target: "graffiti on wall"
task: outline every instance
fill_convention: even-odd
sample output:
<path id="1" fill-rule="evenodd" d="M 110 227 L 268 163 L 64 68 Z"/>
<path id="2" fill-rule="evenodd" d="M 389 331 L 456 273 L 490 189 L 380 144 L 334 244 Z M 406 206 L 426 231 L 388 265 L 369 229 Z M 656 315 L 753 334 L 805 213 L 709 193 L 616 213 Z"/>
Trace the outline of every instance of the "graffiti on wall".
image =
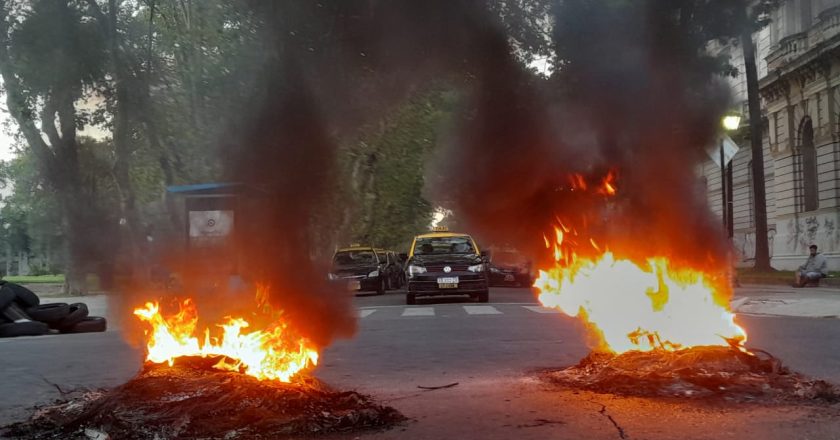
<path id="1" fill-rule="evenodd" d="M 743 232 L 745 233 L 736 234 L 733 238 L 734 242 L 733 244 L 737 250 L 741 261 L 744 262 L 752 262 L 755 258 L 755 232 Z M 776 233 L 775 225 L 768 228 L 768 239 L 769 253 L 771 258 L 773 257 L 774 249 L 774 240 Z"/>
<path id="2" fill-rule="evenodd" d="M 830 214 L 826 215 L 816 215 L 792 218 L 788 220 L 786 227 L 787 231 L 787 236 L 785 242 L 785 252 L 788 254 L 795 254 L 806 253 L 808 247 L 812 244 L 816 244 L 823 252 L 833 252 L 840 248 L 840 232 L 837 228 L 837 221 L 836 214 Z"/>

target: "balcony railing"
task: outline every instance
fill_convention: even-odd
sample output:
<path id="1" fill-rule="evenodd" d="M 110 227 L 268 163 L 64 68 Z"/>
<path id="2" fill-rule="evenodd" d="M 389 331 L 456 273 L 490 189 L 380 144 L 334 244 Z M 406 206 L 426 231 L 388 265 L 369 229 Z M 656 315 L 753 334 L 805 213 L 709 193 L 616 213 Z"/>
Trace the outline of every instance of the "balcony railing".
<path id="1" fill-rule="evenodd" d="M 840 6 L 836 6 L 827 9 L 820 13 L 817 22 L 809 32 L 809 44 L 812 48 L 823 41 L 825 41 L 840 33 Z"/>
<path id="2" fill-rule="evenodd" d="M 771 70 L 780 67 L 805 52 L 809 45 L 808 33 L 804 32 L 790 35 L 780 40 L 778 45 L 771 51 L 766 60 L 768 64 L 768 69 Z"/>
<path id="3" fill-rule="evenodd" d="M 812 48 L 816 47 L 821 43 L 830 39 L 840 33 L 840 6 L 835 6 L 822 11 L 818 16 L 816 23 L 809 29 L 805 32 L 790 35 L 780 40 L 778 44 L 771 49 L 769 54 L 766 58 L 768 70 L 773 70 L 783 66 Z"/>

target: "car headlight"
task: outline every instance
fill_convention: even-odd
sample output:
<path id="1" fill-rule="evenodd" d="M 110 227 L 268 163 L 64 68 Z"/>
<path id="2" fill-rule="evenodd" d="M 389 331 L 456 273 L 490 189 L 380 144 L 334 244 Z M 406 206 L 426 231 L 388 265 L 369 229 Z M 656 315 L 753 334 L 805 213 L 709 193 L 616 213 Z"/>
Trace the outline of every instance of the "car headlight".
<path id="1" fill-rule="evenodd" d="M 468 267 L 467 270 L 471 272 L 483 272 L 484 268 L 484 265 L 482 264 L 476 264 L 478 265 L 473 265 Z"/>
<path id="2" fill-rule="evenodd" d="M 374 270 L 368 274 L 368 277 L 377 277 L 379 276 L 379 272 L 378 270 Z"/>
<path id="3" fill-rule="evenodd" d="M 328 273 L 328 279 L 331 280 L 337 280 L 338 278 L 338 276 L 337 275 L 332 273 Z"/>
<path id="4" fill-rule="evenodd" d="M 408 269 L 408 273 L 409 277 L 412 277 L 427 272 L 426 268 L 422 266 L 410 265 Z"/>

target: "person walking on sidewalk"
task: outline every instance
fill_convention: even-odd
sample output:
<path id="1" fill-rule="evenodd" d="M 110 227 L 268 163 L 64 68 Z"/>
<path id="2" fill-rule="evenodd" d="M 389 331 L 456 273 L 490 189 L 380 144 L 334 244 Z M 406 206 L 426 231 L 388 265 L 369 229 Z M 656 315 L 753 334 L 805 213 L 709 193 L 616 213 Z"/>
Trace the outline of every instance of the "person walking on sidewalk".
<path id="1" fill-rule="evenodd" d="M 818 247 L 814 243 L 809 247 L 810 251 L 810 255 L 804 264 L 799 267 L 796 276 L 796 280 L 793 286 L 796 287 L 803 287 L 809 283 L 818 283 L 820 279 L 825 277 L 828 275 L 827 268 L 827 260 L 822 254 L 817 252 Z"/>

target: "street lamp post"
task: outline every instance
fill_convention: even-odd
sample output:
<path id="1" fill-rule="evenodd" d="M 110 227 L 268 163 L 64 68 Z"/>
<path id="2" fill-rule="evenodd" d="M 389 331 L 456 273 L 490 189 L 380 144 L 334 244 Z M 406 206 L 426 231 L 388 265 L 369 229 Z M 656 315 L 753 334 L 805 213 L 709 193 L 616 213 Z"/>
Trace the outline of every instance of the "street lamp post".
<path id="1" fill-rule="evenodd" d="M 733 164 L 734 158 L 725 164 L 724 143 L 723 137 L 721 138 L 720 145 L 720 160 L 721 182 L 722 210 L 722 218 L 723 224 L 726 230 L 727 237 L 731 240 L 734 236 L 734 207 L 733 200 L 734 196 L 733 185 Z M 726 115 L 722 120 L 723 127 L 727 132 L 739 129 L 741 117 L 736 114 Z"/>
<path id="2" fill-rule="evenodd" d="M 719 149 L 720 155 L 720 172 L 721 184 L 722 224 L 724 228 L 727 228 L 728 222 L 728 208 L 727 197 L 728 193 L 727 191 L 726 170 L 724 150 L 724 141 L 721 136 Z"/>
<path id="3" fill-rule="evenodd" d="M 725 137 L 721 135 L 720 146 L 721 191 L 722 199 L 722 213 L 723 223 L 730 247 L 732 246 L 734 235 L 734 231 L 733 212 L 734 208 L 733 201 L 733 171 L 734 153 L 729 163 L 725 163 L 725 155 L 724 151 Z M 722 124 L 725 131 L 729 131 L 738 130 L 740 123 L 740 116 L 736 114 L 731 114 L 723 117 Z M 730 267 L 727 275 L 730 285 L 738 285 L 737 277 L 732 267 Z"/>
<path id="4" fill-rule="evenodd" d="M 734 196 L 733 189 L 733 160 L 730 160 L 726 167 L 726 177 L 727 199 L 727 229 L 728 237 L 731 241 L 734 236 L 734 209 L 733 200 Z"/>

